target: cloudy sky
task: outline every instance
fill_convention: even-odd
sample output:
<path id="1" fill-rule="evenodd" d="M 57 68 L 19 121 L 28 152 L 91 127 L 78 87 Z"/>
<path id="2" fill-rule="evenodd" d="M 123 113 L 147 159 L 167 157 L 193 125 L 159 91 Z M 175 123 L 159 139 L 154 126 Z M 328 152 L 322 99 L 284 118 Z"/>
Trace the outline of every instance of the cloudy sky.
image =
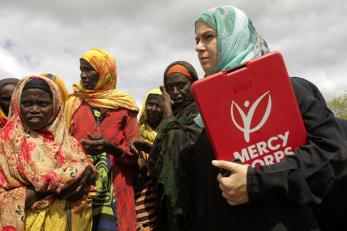
<path id="1" fill-rule="evenodd" d="M 72 83 L 79 81 L 79 56 L 90 48 L 97 47 L 108 51 L 117 59 L 118 73 L 118 87 L 134 96 L 139 105 L 147 90 L 158 87 L 162 82 L 163 72 L 167 65 L 176 60 L 185 60 L 191 62 L 196 68 L 201 77 L 203 73 L 195 52 L 194 30 L 193 23 L 200 13 L 212 6 L 232 4 L 243 10 L 252 20 L 257 30 L 267 41 L 271 50 L 277 50 L 283 53 L 290 75 L 303 77 L 315 83 L 328 99 L 347 92 L 347 80 L 345 80 L 347 67 L 347 13 L 347 5 L 344 0 L 247 0 L 223 1 L 201 0 L 147 0 L 143 1 L 127 0 L 100 0 L 96 1 L 82 0 L 36 0 L 26 1 L 0 0 L 0 78 L 11 76 L 22 77 L 33 73 L 48 72 L 61 76 L 70 90 Z"/>

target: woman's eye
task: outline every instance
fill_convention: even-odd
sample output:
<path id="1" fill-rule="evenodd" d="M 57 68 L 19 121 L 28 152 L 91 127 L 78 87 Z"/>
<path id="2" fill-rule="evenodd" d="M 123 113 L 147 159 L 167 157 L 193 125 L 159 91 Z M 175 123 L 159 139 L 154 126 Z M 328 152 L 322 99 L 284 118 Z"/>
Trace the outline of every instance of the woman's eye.
<path id="1" fill-rule="evenodd" d="M 21 105 L 25 107 L 27 107 L 31 106 L 31 103 L 29 102 L 21 102 Z"/>
<path id="2" fill-rule="evenodd" d="M 214 35 L 210 34 L 206 36 L 206 40 L 208 40 L 208 41 L 214 38 Z"/>
<path id="3" fill-rule="evenodd" d="M 41 107 L 46 107 L 51 104 L 47 102 L 40 102 L 39 105 Z"/>
<path id="4" fill-rule="evenodd" d="M 181 89 L 183 89 L 185 87 L 185 83 L 179 83 L 178 87 Z"/>

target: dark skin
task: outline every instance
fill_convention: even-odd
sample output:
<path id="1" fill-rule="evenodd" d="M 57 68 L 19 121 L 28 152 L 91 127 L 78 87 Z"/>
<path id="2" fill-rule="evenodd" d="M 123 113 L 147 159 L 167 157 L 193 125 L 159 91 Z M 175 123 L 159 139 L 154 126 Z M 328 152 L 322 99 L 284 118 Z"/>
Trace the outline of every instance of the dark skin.
<path id="1" fill-rule="evenodd" d="M 20 110 L 20 115 L 23 123 L 28 128 L 33 131 L 39 131 L 39 130 L 47 127 L 54 112 L 53 103 L 52 97 L 45 91 L 37 88 L 24 90 L 21 97 Z M 86 188 L 90 185 L 95 181 L 95 175 L 88 166 L 82 175 L 80 180 L 75 182 L 75 183 L 61 193 L 60 196 L 63 197 L 67 196 L 67 200 L 75 200 L 80 198 L 87 193 Z M 46 193 L 38 192 L 31 188 L 29 186 L 26 190 L 26 200 L 25 207 L 30 208 L 32 204 L 41 198 L 50 194 L 51 193 L 44 192 Z"/>
<path id="2" fill-rule="evenodd" d="M 123 153 L 123 151 L 115 145 L 111 143 L 108 139 L 106 139 L 101 135 L 92 135 L 88 132 L 87 135 L 88 139 L 81 139 L 80 142 L 85 152 L 90 155 L 97 155 L 101 154 L 105 152 L 116 157 L 121 157 Z"/>
<path id="3" fill-rule="evenodd" d="M 167 118 L 173 116 L 172 108 L 173 106 L 177 107 L 179 106 L 188 100 L 192 99 L 191 87 L 192 83 L 191 79 L 182 74 L 178 73 L 174 73 L 167 76 L 164 80 L 164 88 L 163 86 L 159 87 L 162 92 L 162 100 L 160 104 L 160 106 L 162 109 L 164 118 Z"/>
<path id="4" fill-rule="evenodd" d="M 105 152 L 114 156 L 119 157 L 123 154 L 123 151 L 106 139 L 101 135 L 92 135 L 88 133 L 87 136 L 88 139 L 81 139 L 80 143 L 81 143 L 85 152 L 90 155 L 98 155 Z M 100 78 L 99 74 L 88 62 L 83 59 L 80 59 L 80 67 L 81 75 L 80 73 L 81 83 L 85 89 L 90 90 L 94 90 Z"/>
<path id="5" fill-rule="evenodd" d="M 92 65 L 91 65 L 86 61 L 84 59 L 80 59 L 80 68 L 81 74 L 80 72 L 81 83 L 84 88 L 88 90 L 94 90 L 100 78 L 99 73 L 94 69 Z"/>
<path id="6" fill-rule="evenodd" d="M 150 95 L 149 95 L 147 100 L 145 109 L 146 111 L 147 117 L 147 121 L 148 123 L 154 131 L 157 128 L 162 119 L 163 114 L 159 104 L 160 104 L 161 96 L 159 95 L 152 94 Z"/>
<path id="7" fill-rule="evenodd" d="M 6 116 L 8 116 L 9 108 L 12 95 L 16 85 L 14 84 L 7 84 L 0 88 L 0 106 L 3 111 L 4 112 Z"/>
<path id="8" fill-rule="evenodd" d="M 147 100 L 146 103 L 145 109 L 147 117 L 147 121 L 153 130 L 155 130 L 161 122 L 163 115 L 160 105 L 161 97 L 162 96 L 153 94 L 154 95 L 149 95 Z M 152 145 L 143 140 L 139 139 L 134 139 L 131 144 L 132 151 L 138 154 L 139 155 L 138 162 L 139 169 L 143 169 L 146 165 L 146 161 L 144 159 L 142 155 L 142 151 L 146 153 L 149 153 Z"/>
<path id="9" fill-rule="evenodd" d="M 50 95 L 46 91 L 36 88 L 28 89 L 23 92 L 21 97 L 20 110 L 21 117 L 22 121 L 30 130 L 37 131 L 48 126 L 49 125 L 49 121 L 53 115 L 54 110 L 53 105 L 53 101 Z"/>

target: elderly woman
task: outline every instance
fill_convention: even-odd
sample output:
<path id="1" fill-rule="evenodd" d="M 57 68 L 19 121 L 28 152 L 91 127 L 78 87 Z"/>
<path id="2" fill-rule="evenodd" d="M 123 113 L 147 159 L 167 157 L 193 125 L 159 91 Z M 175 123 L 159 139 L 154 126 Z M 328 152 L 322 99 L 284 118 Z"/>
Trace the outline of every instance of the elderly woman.
<path id="1" fill-rule="evenodd" d="M 149 163 L 150 168 L 159 197 L 159 230 L 188 230 L 185 214 L 186 208 L 185 208 L 187 198 L 181 198 L 180 185 L 188 182 L 182 182 L 179 161 L 181 151 L 194 143 L 201 132 L 201 128 L 196 125 L 194 118 L 198 115 L 198 111 L 193 99 L 191 91 L 191 84 L 198 79 L 196 72 L 192 65 L 184 61 L 177 61 L 169 65 L 164 72 L 164 87 L 161 87 L 162 95 L 160 106 L 163 112 L 163 119 L 159 125 L 157 137 L 151 151 Z"/>
<path id="2" fill-rule="evenodd" d="M 332 112 L 294 79 L 292 85 L 307 132 L 307 142 L 304 146 L 296 148 L 295 155 L 289 156 L 279 163 L 262 167 L 258 169 L 235 163 L 218 160 L 211 161 L 215 158 L 205 130 L 186 157 L 191 159 L 190 164 L 194 170 L 191 177 L 195 182 L 194 198 L 196 198 L 194 220 L 194 230 L 318 230 L 319 226 L 308 203 L 318 203 L 326 196 L 334 181 L 345 167 L 345 147 L 342 140 L 343 136 Z M 266 43 L 257 33 L 252 23 L 242 11 L 232 6 L 212 8 L 204 13 L 195 21 L 196 49 L 201 65 L 207 76 L 223 70 L 230 70 L 254 58 L 262 55 L 268 51 Z M 218 173 L 218 168 L 227 169 L 233 173 L 229 176 L 224 177 Z M 197 121 L 203 127 L 201 117 L 197 117 Z"/>
<path id="3" fill-rule="evenodd" d="M 16 85 L 19 81 L 19 79 L 13 78 L 6 78 L 1 80 L 0 81 L 0 129 L 5 125 L 8 119 L 8 113 L 12 94 Z"/>
<path id="4" fill-rule="evenodd" d="M 12 116 L 3 129 L 0 134 L 0 230 L 91 230 L 91 210 L 85 195 L 94 181 L 94 168 L 84 153 L 77 140 L 70 136 L 66 127 L 60 93 L 56 85 L 49 79 L 39 76 L 31 76 L 20 81 L 13 94 L 11 105 Z M 75 209 L 70 210 L 71 206 Z"/>
<path id="5" fill-rule="evenodd" d="M 134 170 L 137 164 L 137 157 L 130 152 L 130 144 L 131 140 L 139 136 L 136 117 L 138 110 L 132 97 L 122 91 L 116 89 L 116 67 L 114 58 L 106 51 L 99 49 L 92 49 L 81 55 L 80 62 L 81 80 L 79 84 L 73 84 L 74 93 L 67 99 L 65 107 L 67 123 L 70 127 L 71 134 L 79 140 L 85 151 L 92 159 L 99 175 L 96 184 L 97 195 L 93 202 L 93 230 L 136 230 L 136 222 L 135 205 L 133 187 Z"/>

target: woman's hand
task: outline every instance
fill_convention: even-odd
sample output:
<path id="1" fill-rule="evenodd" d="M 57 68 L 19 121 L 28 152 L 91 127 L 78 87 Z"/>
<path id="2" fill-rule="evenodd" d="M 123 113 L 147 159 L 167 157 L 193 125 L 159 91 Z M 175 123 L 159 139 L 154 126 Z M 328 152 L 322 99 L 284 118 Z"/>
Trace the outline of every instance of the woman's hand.
<path id="1" fill-rule="evenodd" d="M 71 185 L 60 193 L 59 194 L 60 198 L 65 198 L 68 200 L 73 201 L 81 199 L 81 198 L 89 192 L 89 190 L 88 190 L 91 185 L 95 183 L 96 179 L 96 174 L 92 171 L 90 167 L 88 166 L 82 174 L 82 175 L 79 180 L 78 180 Z"/>
<path id="2" fill-rule="evenodd" d="M 137 138 L 136 138 L 131 141 L 131 151 L 135 154 L 136 154 L 140 157 L 142 157 L 142 151 L 146 153 L 150 153 L 152 146 L 151 144 L 141 139 Z"/>
<path id="3" fill-rule="evenodd" d="M 46 193 L 36 192 L 34 189 L 30 188 L 26 188 L 26 194 L 25 205 L 25 209 L 31 208 L 31 207 L 35 202 L 39 200 L 45 196 L 49 194 L 50 193 Z"/>
<path id="4" fill-rule="evenodd" d="M 163 117 L 166 118 L 173 116 L 172 107 L 172 101 L 170 96 L 167 92 L 163 86 L 160 86 L 160 89 L 162 93 L 161 98 L 159 105 L 161 108 L 163 113 Z"/>
<path id="5" fill-rule="evenodd" d="M 85 152 L 90 155 L 98 155 L 104 152 L 119 157 L 123 154 L 123 151 L 119 148 L 111 143 L 110 141 L 106 139 L 101 135 L 92 135 L 88 133 L 87 132 L 87 137 L 90 139 L 81 139 L 80 143 L 81 143 Z"/>
<path id="6" fill-rule="evenodd" d="M 231 205 L 238 205 L 243 204 L 249 202 L 247 187 L 247 176 L 248 166 L 246 165 L 239 164 L 228 161 L 217 160 L 213 160 L 212 163 L 215 167 L 227 170 L 231 172 L 230 176 L 224 177 L 220 174 L 218 174 L 217 179 L 219 183 L 219 186 L 222 191 L 222 195 L 227 201 Z"/>

